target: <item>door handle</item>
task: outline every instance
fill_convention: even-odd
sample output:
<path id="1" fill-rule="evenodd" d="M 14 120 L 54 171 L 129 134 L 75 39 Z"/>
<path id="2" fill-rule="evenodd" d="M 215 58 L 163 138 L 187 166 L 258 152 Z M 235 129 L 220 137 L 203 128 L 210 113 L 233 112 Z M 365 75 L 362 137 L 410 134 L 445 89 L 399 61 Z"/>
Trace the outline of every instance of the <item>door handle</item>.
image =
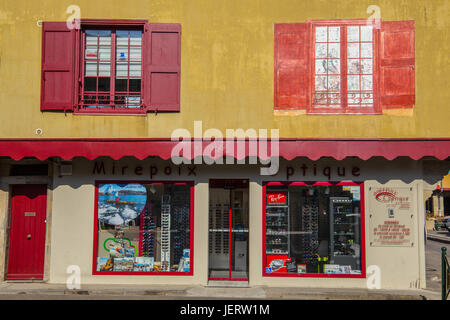
<path id="1" fill-rule="evenodd" d="M 31 239 L 31 234 L 28 234 L 27 237 L 28 240 Z"/>

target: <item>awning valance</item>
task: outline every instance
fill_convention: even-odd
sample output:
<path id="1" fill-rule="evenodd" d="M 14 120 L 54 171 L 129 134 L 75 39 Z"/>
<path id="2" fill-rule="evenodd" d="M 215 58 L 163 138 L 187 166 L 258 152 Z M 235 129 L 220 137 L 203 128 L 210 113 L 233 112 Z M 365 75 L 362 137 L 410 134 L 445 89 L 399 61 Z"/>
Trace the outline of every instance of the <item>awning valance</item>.
<path id="1" fill-rule="evenodd" d="M 220 148 L 220 140 L 216 140 L 218 148 L 211 152 L 212 148 L 211 141 L 204 141 L 192 139 L 182 142 L 165 139 L 108 139 L 0 139 L 0 157 L 7 157 L 18 160 L 28 157 L 32 157 L 43 160 L 53 157 L 59 157 L 65 160 L 70 160 L 75 157 L 83 157 L 91 160 L 106 156 L 117 160 L 123 157 L 132 156 L 140 160 L 150 157 L 159 157 L 166 160 L 171 158 L 173 148 L 185 147 L 181 154 L 186 158 L 191 159 L 200 155 L 209 155 L 214 159 L 224 156 L 231 156 L 237 159 L 242 159 L 249 156 L 256 156 L 263 160 L 277 155 L 276 141 L 257 139 L 237 139 L 223 143 Z M 341 160 L 350 157 L 356 157 L 365 160 L 375 157 L 383 157 L 390 160 L 400 157 L 409 157 L 416 160 L 426 157 L 433 157 L 440 160 L 450 158 L 450 138 L 441 138 L 437 139 L 278 139 L 278 155 L 283 158 L 291 160 L 297 157 L 306 157 L 312 160 L 316 160 L 322 157 L 331 157 L 337 160 Z M 268 150 L 263 150 L 266 145 Z"/>

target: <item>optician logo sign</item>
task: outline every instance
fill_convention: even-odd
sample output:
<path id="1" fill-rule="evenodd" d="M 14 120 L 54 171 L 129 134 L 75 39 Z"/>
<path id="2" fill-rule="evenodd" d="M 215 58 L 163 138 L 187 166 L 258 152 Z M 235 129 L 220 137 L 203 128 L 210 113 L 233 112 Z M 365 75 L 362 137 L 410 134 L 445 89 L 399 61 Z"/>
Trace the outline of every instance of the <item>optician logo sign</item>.
<path id="1" fill-rule="evenodd" d="M 268 203 L 271 204 L 285 204 L 286 202 L 286 195 L 283 193 L 268 193 L 267 198 Z"/>
<path id="2" fill-rule="evenodd" d="M 386 188 L 383 188 L 379 189 L 374 192 L 375 199 L 380 202 L 387 203 L 392 202 L 396 199 L 397 195 L 397 192 L 391 189 Z"/>

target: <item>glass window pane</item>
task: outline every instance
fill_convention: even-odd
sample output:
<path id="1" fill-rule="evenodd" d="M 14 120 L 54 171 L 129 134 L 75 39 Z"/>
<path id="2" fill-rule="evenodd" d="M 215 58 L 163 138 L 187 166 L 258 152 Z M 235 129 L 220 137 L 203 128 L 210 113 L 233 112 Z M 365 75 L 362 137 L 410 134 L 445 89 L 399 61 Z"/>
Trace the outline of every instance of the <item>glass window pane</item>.
<path id="1" fill-rule="evenodd" d="M 99 50 L 99 59 L 102 60 L 110 60 L 111 58 L 111 47 L 107 47 L 101 46 Z"/>
<path id="2" fill-rule="evenodd" d="M 140 62 L 138 63 L 130 63 L 130 70 L 129 74 L 130 78 L 141 78 L 141 64 Z"/>
<path id="3" fill-rule="evenodd" d="M 340 44 L 338 43 L 332 43 L 328 44 L 328 57 L 331 58 L 339 58 L 340 56 Z"/>
<path id="4" fill-rule="evenodd" d="M 327 44 L 320 43 L 316 43 L 315 56 L 317 58 L 326 58 L 327 56 Z"/>
<path id="5" fill-rule="evenodd" d="M 361 251 L 361 203 L 360 186 L 343 186 L 331 185 L 329 186 L 294 186 L 282 187 L 268 186 L 266 194 L 266 210 L 265 214 L 266 224 L 266 253 L 265 270 L 267 274 L 294 274 L 298 275 L 303 273 L 316 274 L 362 274 Z"/>
<path id="6" fill-rule="evenodd" d="M 329 76 L 328 79 L 328 89 L 331 91 L 340 91 L 340 76 Z"/>
<path id="7" fill-rule="evenodd" d="M 100 62 L 99 65 L 99 74 L 97 75 L 101 76 L 105 77 L 105 76 L 109 77 L 110 75 L 110 63 L 106 63 Z"/>
<path id="8" fill-rule="evenodd" d="M 316 32 L 315 40 L 316 38 L 316 42 L 327 42 L 327 27 L 316 27 L 315 34 Z"/>
<path id="9" fill-rule="evenodd" d="M 137 61 L 141 61 L 142 52 L 141 47 L 131 47 L 130 50 L 130 60 Z"/>
<path id="10" fill-rule="evenodd" d="M 364 58 L 371 58 L 372 56 L 372 43 L 361 43 L 361 57 Z"/>
<path id="11" fill-rule="evenodd" d="M 140 92 L 141 90 L 141 79 L 130 79 L 129 82 L 129 88 L 130 92 Z"/>
<path id="12" fill-rule="evenodd" d="M 361 60 L 362 68 L 362 72 L 360 73 L 367 74 L 372 74 L 373 72 L 373 60 L 371 59 L 363 59 Z"/>
<path id="13" fill-rule="evenodd" d="M 97 60 L 98 58 L 98 51 L 97 46 L 86 46 L 85 53 L 85 59 L 88 60 Z"/>
<path id="14" fill-rule="evenodd" d="M 109 92 L 110 90 L 110 78 L 98 78 L 98 91 L 101 92 Z"/>
<path id="15" fill-rule="evenodd" d="M 328 42 L 340 42 L 340 27 L 329 27 L 328 30 Z"/>
<path id="16" fill-rule="evenodd" d="M 365 41 L 372 42 L 373 31 L 373 27 L 371 26 L 361 26 L 361 41 Z"/>
<path id="17" fill-rule="evenodd" d="M 116 60 L 117 62 L 122 61 L 127 61 L 128 59 L 128 47 L 120 46 L 122 47 L 117 47 L 116 52 Z"/>
<path id="18" fill-rule="evenodd" d="M 331 60 L 328 60 L 328 74 L 340 74 L 340 60 L 333 59 L 329 59 Z"/>
<path id="19" fill-rule="evenodd" d="M 116 79 L 115 84 L 115 88 L 116 92 L 126 92 L 127 90 L 127 79 Z"/>
<path id="20" fill-rule="evenodd" d="M 116 69 L 116 78 L 123 78 L 128 76 L 128 62 L 117 62 Z"/>
<path id="21" fill-rule="evenodd" d="M 327 60 L 323 59 L 317 59 L 315 63 L 315 73 L 318 74 L 326 74 L 327 72 Z"/>
<path id="22" fill-rule="evenodd" d="M 348 75 L 349 74 L 360 74 L 361 72 L 361 64 L 359 59 L 348 59 L 347 68 Z"/>
<path id="23" fill-rule="evenodd" d="M 369 75 L 370 76 L 364 75 L 361 77 L 362 89 L 363 90 L 371 90 L 373 89 L 373 85 L 372 82 L 373 76 Z"/>
<path id="24" fill-rule="evenodd" d="M 347 54 L 348 58 L 359 58 L 359 43 L 348 43 L 347 46 L 347 50 L 348 48 Z"/>
<path id="25" fill-rule="evenodd" d="M 96 91 L 96 87 L 97 79 L 95 78 L 86 77 L 84 80 L 84 91 Z"/>
<path id="26" fill-rule="evenodd" d="M 85 76 L 97 76 L 97 63 L 95 62 L 86 61 L 85 66 Z"/>
<path id="27" fill-rule="evenodd" d="M 169 184 L 159 185 L 130 183 L 128 184 L 99 184 L 97 203 L 98 241 L 96 250 L 97 254 L 97 271 L 130 272 L 140 273 L 145 272 L 190 272 L 190 251 L 191 247 L 190 238 L 190 186 Z"/>
<path id="28" fill-rule="evenodd" d="M 348 84 L 347 84 L 349 92 L 350 91 L 355 90 L 359 90 L 360 88 L 360 76 L 355 76 L 349 75 L 347 79 L 348 79 Z"/>
<path id="29" fill-rule="evenodd" d="M 347 28 L 347 41 L 350 42 L 358 42 L 359 40 L 359 26 L 350 26 L 348 27 Z"/>
<path id="30" fill-rule="evenodd" d="M 315 79 L 315 90 L 320 91 L 327 90 L 327 77 L 325 76 L 316 76 Z"/>

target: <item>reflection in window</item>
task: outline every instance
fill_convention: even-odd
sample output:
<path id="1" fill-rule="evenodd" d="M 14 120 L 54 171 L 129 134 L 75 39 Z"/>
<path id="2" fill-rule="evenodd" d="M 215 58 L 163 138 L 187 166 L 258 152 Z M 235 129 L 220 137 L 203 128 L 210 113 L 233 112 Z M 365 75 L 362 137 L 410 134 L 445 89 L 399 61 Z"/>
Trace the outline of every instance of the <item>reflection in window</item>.
<path id="1" fill-rule="evenodd" d="M 134 109 L 142 107 L 141 90 L 142 68 L 142 31 L 138 30 L 84 30 L 85 41 L 84 46 L 84 78 L 82 100 L 82 106 L 90 108 L 119 108 Z"/>

